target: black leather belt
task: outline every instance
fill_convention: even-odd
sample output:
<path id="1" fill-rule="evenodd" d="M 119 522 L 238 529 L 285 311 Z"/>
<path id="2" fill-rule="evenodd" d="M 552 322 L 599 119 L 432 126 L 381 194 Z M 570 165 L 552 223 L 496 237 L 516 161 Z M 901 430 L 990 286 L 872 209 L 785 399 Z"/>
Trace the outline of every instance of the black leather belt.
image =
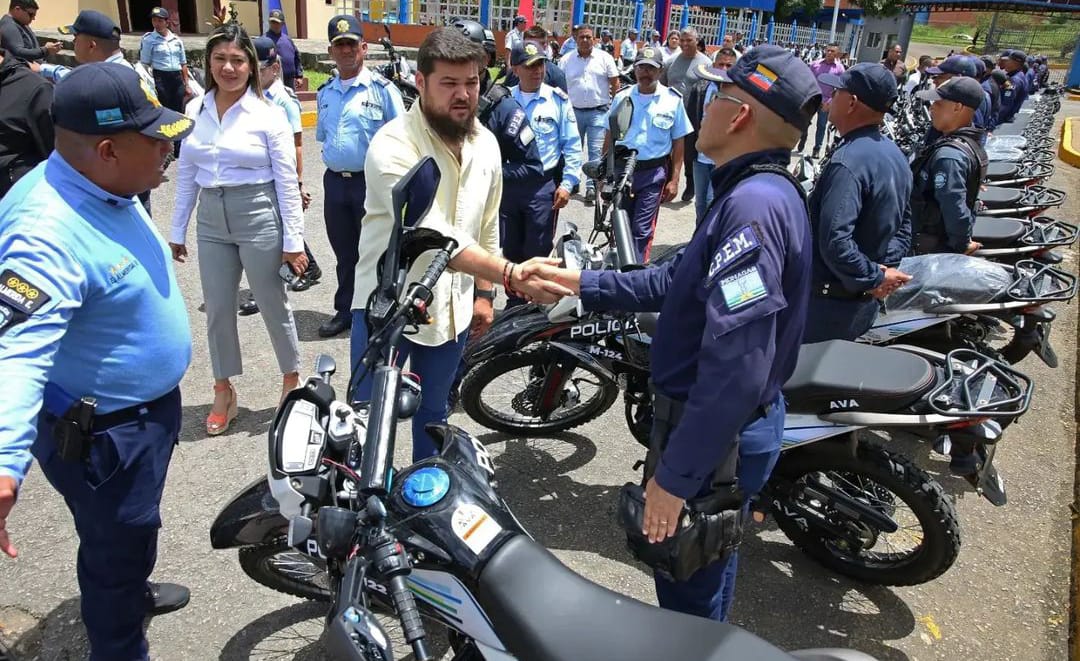
<path id="1" fill-rule="evenodd" d="M 177 387 L 157 399 L 147 402 L 137 404 L 93 417 L 92 430 L 97 433 L 137 420 L 176 396 L 179 387 Z M 43 412 L 47 420 L 51 421 L 59 418 L 54 413 L 43 408 Z"/>
<path id="2" fill-rule="evenodd" d="M 867 292 L 853 293 L 845 289 L 838 283 L 823 282 L 821 283 L 815 283 L 812 288 L 812 294 L 818 297 L 835 299 L 840 300 L 850 300 L 855 301 L 867 299 Z"/>
<path id="3" fill-rule="evenodd" d="M 574 110 L 581 111 L 587 111 L 608 110 L 611 104 L 604 104 L 596 106 L 592 107 L 582 108 L 575 107 Z"/>
<path id="4" fill-rule="evenodd" d="M 347 179 L 354 178 L 361 178 L 364 176 L 364 172 L 335 171 L 327 169 L 327 172 L 336 176 Z"/>
<path id="5" fill-rule="evenodd" d="M 635 167 L 636 171 L 643 171 L 662 166 L 666 166 L 670 157 L 666 155 L 658 158 L 637 161 Z"/>

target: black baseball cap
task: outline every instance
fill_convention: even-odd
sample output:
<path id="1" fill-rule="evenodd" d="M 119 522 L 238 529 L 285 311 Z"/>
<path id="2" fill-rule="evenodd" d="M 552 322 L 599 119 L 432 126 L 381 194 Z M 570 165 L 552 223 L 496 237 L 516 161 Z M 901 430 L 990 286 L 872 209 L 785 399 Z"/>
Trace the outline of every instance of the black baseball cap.
<path id="1" fill-rule="evenodd" d="M 111 18 L 95 10 L 83 10 L 78 15 L 73 24 L 59 27 L 59 32 L 66 35 L 73 35 L 84 34 L 106 40 L 119 40 L 121 36 L 120 29 Z"/>
<path id="2" fill-rule="evenodd" d="M 252 39 L 253 45 L 255 49 L 257 58 L 261 66 L 269 66 L 277 60 L 276 45 L 273 40 L 268 37 L 263 36 L 259 36 Z"/>
<path id="3" fill-rule="evenodd" d="M 821 105 L 821 93 L 816 80 L 808 65 L 784 48 L 775 45 L 767 44 L 755 48 L 746 53 L 728 70 L 704 65 L 698 67 L 698 77 L 716 82 L 734 84 L 792 125 L 802 130 L 807 128 Z"/>
<path id="4" fill-rule="evenodd" d="M 194 122 L 185 115 L 162 106 L 148 86 L 132 68 L 118 63 L 102 62 L 81 65 L 75 68 L 56 85 L 51 111 L 54 125 L 84 135 L 109 135 L 133 130 L 155 139 L 178 141 L 187 136 L 194 127 Z"/>
<path id="5" fill-rule="evenodd" d="M 634 66 L 643 65 L 650 65 L 656 68 L 663 68 L 663 62 L 661 54 L 659 50 L 651 47 L 645 47 L 639 51 L 634 60 Z"/>
<path id="6" fill-rule="evenodd" d="M 351 39 L 363 41 L 362 26 L 356 17 L 352 15 L 337 15 L 332 18 L 328 25 L 328 39 L 332 43 L 340 39 Z"/>
<path id="7" fill-rule="evenodd" d="M 932 67 L 927 68 L 927 73 L 933 76 L 941 75 L 946 73 L 956 75 L 974 77 L 977 73 L 977 69 L 974 63 L 974 58 L 961 55 L 954 55 L 947 58 L 940 63 Z"/>
<path id="8" fill-rule="evenodd" d="M 515 25 L 527 23 L 527 20 L 525 16 L 519 15 L 515 17 L 513 21 L 513 25 Z"/>
<path id="9" fill-rule="evenodd" d="M 150 15 L 151 18 L 169 19 L 170 15 L 168 10 L 164 8 L 160 7 L 156 7 L 151 10 Z"/>
<path id="10" fill-rule="evenodd" d="M 533 43 L 525 43 L 523 44 L 516 44 L 511 48 L 510 62 L 511 66 L 516 66 L 520 65 L 531 66 L 535 64 L 549 59 L 545 49 L 540 47 Z"/>
<path id="11" fill-rule="evenodd" d="M 887 112 L 897 98 L 897 80 L 890 70 L 878 63 L 867 62 L 856 64 L 838 76 L 833 74 L 823 73 L 817 78 L 822 84 L 847 91 L 868 107 L 878 112 Z"/>
<path id="12" fill-rule="evenodd" d="M 285 23 L 285 17 L 283 11 L 278 9 L 270 10 L 269 17 L 269 22 Z"/>
<path id="13" fill-rule="evenodd" d="M 941 99 L 960 103 L 974 110 L 978 109 L 984 100 L 984 91 L 979 82 L 973 78 L 958 76 L 947 81 L 935 88 L 918 92 L 916 96 L 923 100 L 931 102 Z"/>
<path id="14" fill-rule="evenodd" d="M 1019 63 L 1023 64 L 1027 62 L 1027 56 L 1025 52 L 1020 50 L 1013 50 L 1008 52 L 1007 58 Z"/>

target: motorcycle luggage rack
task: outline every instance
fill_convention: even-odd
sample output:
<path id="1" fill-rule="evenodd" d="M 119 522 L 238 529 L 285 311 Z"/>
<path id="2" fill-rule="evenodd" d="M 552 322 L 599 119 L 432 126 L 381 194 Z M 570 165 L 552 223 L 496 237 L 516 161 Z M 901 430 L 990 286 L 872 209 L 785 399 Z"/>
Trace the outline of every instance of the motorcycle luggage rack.
<path id="1" fill-rule="evenodd" d="M 1047 216 L 1039 216 L 1031 220 L 1031 228 L 1021 237 L 1020 243 L 1042 247 L 1056 247 L 1072 245 L 1077 240 L 1080 230 L 1077 226 L 1053 219 Z"/>
<path id="2" fill-rule="evenodd" d="M 980 210 L 978 214 L 989 216 L 1014 216 L 1021 213 L 1025 214 L 1036 210 L 1040 211 L 1059 206 L 1063 204 L 1067 196 L 1064 191 L 1039 185 L 1035 185 L 1024 189 L 1019 200 L 1007 207 L 987 207 Z"/>
<path id="3" fill-rule="evenodd" d="M 1033 388 L 1031 379 L 1017 370 L 970 349 L 955 349 L 946 356 L 944 366 L 945 374 L 944 382 L 929 393 L 927 400 L 930 407 L 937 413 L 947 416 L 1014 417 L 1024 414 L 1029 406 Z"/>
<path id="4" fill-rule="evenodd" d="M 1014 300 L 1041 304 L 1054 301 L 1070 301 L 1077 293 L 1077 278 L 1071 274 L 1034 260 L 1023 260 L 1016 263 L 1015 268 L 1016 278 L 1007 290 L 1008 296 Z"/>

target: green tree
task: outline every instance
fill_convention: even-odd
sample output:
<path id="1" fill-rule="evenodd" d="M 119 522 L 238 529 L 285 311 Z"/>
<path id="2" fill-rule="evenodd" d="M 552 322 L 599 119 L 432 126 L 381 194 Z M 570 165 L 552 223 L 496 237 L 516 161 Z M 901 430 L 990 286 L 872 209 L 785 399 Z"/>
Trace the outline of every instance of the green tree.
<path id="1" fill-rule="evenodd" d="M 813 17 L 823 8 L 822 0 L 777 0 L 775 14 L 776 20 L 787 22 L 796 14 L 802 17 Z"/>
<path id="2" fill-rule="evenodd" d="M 868 16 L 894 16 L 902 10 L 901 0 L 851 0 L 854 4 L 864 9 Z"/>

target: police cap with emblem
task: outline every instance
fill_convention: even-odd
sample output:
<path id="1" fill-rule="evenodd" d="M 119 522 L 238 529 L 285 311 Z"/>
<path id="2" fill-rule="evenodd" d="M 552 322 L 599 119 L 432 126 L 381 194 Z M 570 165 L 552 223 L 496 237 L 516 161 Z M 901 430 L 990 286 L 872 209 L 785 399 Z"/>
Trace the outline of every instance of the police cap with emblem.
<path id="1" fill-rule="evenodd" d="M 161 140 L 181 140 L 191 132 L 194 122 L 183 114 L 163 107 L 137 73 L 129 67 L 116 63 L 102 62 L 81 65 L 72 70 L 55 88 L 52 109 L 53 122 L 56 126 L 82 135 L 109 135 L 127 131 L 137 131 L 149 137 Z"/>
<path id="2" fill-rule="evenodd" d="M 698 66 L 698 77 L 715 82 L 734 84 L 790 124 L 801 130 L 805 130 L 820 107 L 822 95 L 814 76 L 807 64 L 786 49 L 775 45 L 762 45 L 746 53 L 729 69 L 722 69 L 704 65 Z"/>
<path id="3" fill-rule="evenodd" d="M 273 40 L 268 37 L 262 36 L 258 36 L 252 40 L 255 50 L 257 59 L 262 67 L 273 65 L 277 60 L 276 46 Z"/>
<path id="4" fill-rule="evenodd" d="M 150 15 L 151 18 L 169 19 L 169 12 L 167 9 L 160 7 L 156 7 L 151 10 Z"/>
<path id="5" fill-rule="evenodd" d="M 111 18 L 95 10 L 83 10 L 78 15 L 73 24 L 59 27 L 59 33 L 67 35 L 77 35 L 82 34 L 106 40 L 119 41 L 121 36 L 120 29 Z"/>
<path id="6" fill-rule="evenodd" d="M 927 68 L 927 73 L 933 76 L 941 75 L 946 73 L 956 75 L 974 77 L 977 73 L 977 69 L 974 63 L 974 59 L 967 56 L 958 55 L 954 55 L 947 58 L 940 63 L 932 67 Z"/>
<path id="7" fill-rule="evenodd" d="M 888 112 L 897 97 L 897 87 L 896 78 L 890 70 L 876 62 L 858 63 L 839 75 L 825 73 L 817 77 L 821 84 L 847 91 L 866 106 L 878 112 Z"/>
<path id="8" fill-rule="evenodd" d="M 663 63 L 660 51 L 651 47 L 646 47 L 641 49 L 634 59 L 634 66 L 645 65 L 649 65 L 658 68 L 663 68 Z"/>
<path id="9" fill-rule="evenodd" d="M 510 60 L 511 66 L 519 66 L 517 65 L 531 66 L 535 64 L 549 59 L 544 48 L 540 47 L 533 43 L 525 43 L 523 44 L 515 44 L 511 50 Z"/>
<path id="10" fill-rule="evenodd" d="M 351 15 L 337 15 L 330 20 L 328 26 L 328 39 L 332 43 L 341 39 L 347 39 L 359 41 L 363 41 L 362 26 L 356 17 Z"/>
<path id="11" fill-rule="evenodd" d="M 285 23 L 285 17 L 283 11 L 279 9 L 275 9 L 270 11 L 268 20 L 270 22 Z"/>
<path id="12" fill-rule="evenodd" d="M 972 78 L 966 77 L 957 77 L 950 79 L 936 88 L 918 92 L 916 96 L 923 100 L 931 102 L 941 99 L 960 103 L 974 110 L 978 109 L 984 99 L 984 91 L 979 82 Z"/>

